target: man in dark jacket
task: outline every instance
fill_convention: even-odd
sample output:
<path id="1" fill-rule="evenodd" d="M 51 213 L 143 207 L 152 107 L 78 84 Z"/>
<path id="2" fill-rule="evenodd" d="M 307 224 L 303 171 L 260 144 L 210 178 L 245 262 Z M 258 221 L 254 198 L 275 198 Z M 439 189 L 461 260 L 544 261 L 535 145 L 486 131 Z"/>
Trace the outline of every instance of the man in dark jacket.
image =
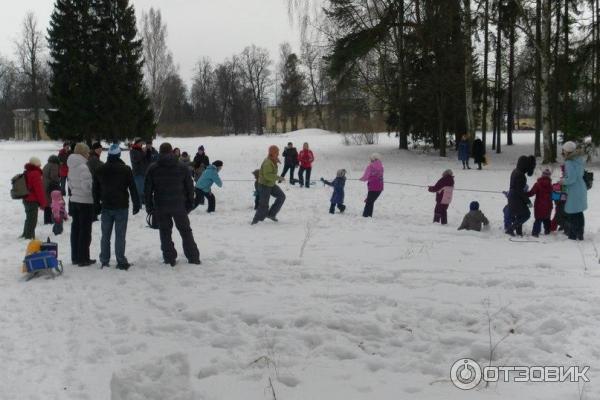
<path id="1" fill-rule="evenodd" d="M 294 147 L 292 142 L 289 142 L 287 146 L 284 150 L 282 154 L 284 161 L 284 168 L 281 177 L 285 177 L 289 169 L 290 172 L 290 182 L 293 186 L 295 184 L 294 173 L 295 169 L 298 164 L 298 153 L 296 148 Z"/>
<path id="2" fill-rule="evenodd" d="M 521 156 L 518 160 L 516 169 L 512 172 L 510 180 L 510 187 L 508 195 L 508 205 L 512 222 L 511 228 L 505 232 L 513 237 L 516 231 L 516 235 L 523 236 L 522 228 L 523 224 L 530 218 L 531 214 L 529 207 L 530 203 L 527 192 L 527 179 L 525 175 L 532 176 L 536 166 L 536 159 L 532 156 Z"/>
<path id="3" fill-rule="evenodd" d="M 100 159 L 103 149 L 101 143 L 95 141 L 92 145 L 89 158 L 88 159 L 88 166 L 93 177 L 96 172 L 100 166 L 104 164 Z"/>
<path id="4" fill-rule="evenodd" d="M 145 144 L 141 138 L 136 138 L 130 150 L 130 158 L 132 170 L 137 191 L 140 198 L 141 204 L 144 204 L 144 183 L 146 171 L 149 165 L 146 156 Z"/>
<path id="5" fill-rule="evenodd" d="M 194 205 L 194 185 L 189 170 L 174 157 L 172 146 L 168 143 L 162 143 L 160 148 L 158 161 L 150 166 L 146 175 L 145 184 L 145 191 L 146 211 L 150 214 L 154 213 L 159 226 L 161 245 L 164 262 L 172 266 L 176 265 L 177 254 L 172 239 L 173 222 L 182 237 L 184 253 L 190 264 L 200 265 L 199 251 L 194 239 L 188 216 Z"/>
<path id="6" fill-rule="evenodd" d="M 129 196 L 131 196 L 133 207 L 133 216 L 138 213 L 141 206 L 131 168 L 120 159 L 121 151 L 118 143 L 110 146 L 106 164 L 101 165 L 93 176 L 93 197 L 96 210 L 101 210 L 101 228 L 102 232 L 100 260 L 103 267 L 109 266 L 110 254 L 110 244 L 113 227 L 115 231 L 115 250 L 118 269 L 126 270 L 131 266 L 125 256 L 126 236 L 128 218 Z"/>

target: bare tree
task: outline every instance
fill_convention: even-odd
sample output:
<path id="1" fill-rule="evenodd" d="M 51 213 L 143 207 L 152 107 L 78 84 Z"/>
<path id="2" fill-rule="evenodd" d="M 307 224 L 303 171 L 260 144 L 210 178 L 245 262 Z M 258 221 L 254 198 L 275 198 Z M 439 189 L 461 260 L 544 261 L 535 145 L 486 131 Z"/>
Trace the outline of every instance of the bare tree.
<path id="1" fill-rule="evenodd" d="M 475 113 L 473 89 L 473 54 L 472 35 L 473 19 L 471 7 L 471 0 L 463 0 L 463 25 L 465 65 L 464 74 L 465 72 L 465 94 L 466 116 L 466 133 L 471 141 L 475 139 Z"/>
<path id="2" fill-rule="evenodd" d="M 26 15 L 23 21 L 21 39 L 16 42 L 17 53 L 19 66 L 22 72 L 26 76 L 28 86 L 31 93 L 31 105 L 34 111 L 33 131 L 34 139 L 40 139 L 39 124 L 39 112 L 40 102 L 39 87 L 40 73 L 42 69 L 42 59 L 45 46 L 44 38 L 42 33 L 38 28 L 38 23 L 37 18 L 34 13 L 30 11 Z"/>
<path id="3" fill-rule="evenodd" d="M 255 105 L 256 117 L 256 124 L 257 134 L 262 135 L 263 133 L 264 106 L 266 99 L 266 92 L 271 83 L 270 78 L 270 72 L 269 68 L 272 62 L 266 49 L 251 45 L 244 49 L 240 56 L 240 66 L 245 85 L 251 90 Z"/>
<path id="4" fill-rule="evenodd" d="M 301 59 L 306 71 L 307 84 L 311 102 L 316 112 L 320 129 L 327 129 L 323 113 L 323 105 L 325 101 L 327 84 L 328 78 L 326 72 L 326 67 L 323 60 L 324 57 L 323 48 L 307 41 L 302 44 L 301 53 Z"/>
<path id="5" fill-rule="evenodd" d="M 168 33 L 166 24 L 163 25 L 161 11 L 150 7 L 150 11 L 142 13 L 142 26 L 141 33 L 143 42 L 145 78 L 154 112 L 156 122 L 159 122 L 163 109 L 165 101 L 165 83 L 170 76 L 177 71 L 173 62 L 172 54 L 169 50 L 166 41 Z"/>

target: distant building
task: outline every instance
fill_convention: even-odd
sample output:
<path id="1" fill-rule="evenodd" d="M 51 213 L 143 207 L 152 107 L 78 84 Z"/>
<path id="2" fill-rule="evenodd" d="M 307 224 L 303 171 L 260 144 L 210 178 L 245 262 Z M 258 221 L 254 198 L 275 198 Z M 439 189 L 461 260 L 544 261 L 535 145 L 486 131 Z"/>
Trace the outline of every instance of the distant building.
<path id="1" fill-rule="evenodd" d="M 48 140 L 50 139 L 46 132 L 45 125 L 48 121 L 48 117 L 46 111 L 42 109 L 38 111 L 39 116 L 38 120 L 35 119 L 35 113 L 33 109 L 18 109 L 13 110 L 14 126 L 14 138 L 17 140 L 29 141 L 42 140 Z M 34 137 L 34 127 L 36 123 L 39 127 L 39 131 L 40 137 L 38 138 Z"/>

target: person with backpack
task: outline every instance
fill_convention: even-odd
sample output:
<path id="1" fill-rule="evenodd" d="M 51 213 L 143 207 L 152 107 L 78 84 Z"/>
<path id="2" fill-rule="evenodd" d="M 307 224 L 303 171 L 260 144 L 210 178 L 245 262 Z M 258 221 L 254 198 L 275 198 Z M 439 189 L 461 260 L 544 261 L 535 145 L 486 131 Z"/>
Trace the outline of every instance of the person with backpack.
<path id="1" fill-rule="evenodd" d="M 303 148 L 298 155 L 298 162 L 300 167 L 298 174 L 298 178 L 300 185 L 300 187 L 305 186 L 306 188 L 310 188 L 310 181 L 312 169 L 312 164 L 315 159 L 313 152 L 309 149 L 309 144 L 305 142 L 303 145 Z"/>
<path id="2" fill-rule="evenodd" d="M 70 242 L 71 240 L 71 259 L 73 264 L 82 267 L 86 267 L 95 264 L 96 260 L 90 258 L 90 247 L 92 236 L 92 225 L 97 215 L 94 208 L 93 195 L 92 191 L 93 183 L 92 175 L 87 163 L 90 151 L 89 147 L 84 143 L 79 143 L 75 145 L 73 153 L 69 156 L 68 161 L 69 172 L 68 179 L 69 187 L 71 191 L 71 197 L 69 210 L 72 218 Z"/>
<path id="3" fill-rule="evenodd" d="M 26 216 L 23 231 L 21 238 L 32 240 L 35 239 L 35 230 L 38 218 L 38 209 L 44 210 L 47 205 L 47 200 L 43 185 L 41 162 L 38 157 L 31 157 L 29 161 L 25 166 L 24 178 L 27 186 L 28 194 L 23 198 L 23 202 Z"/>
<path id="4" fill-rule="evenodd" d="M 68 169 L 67 161 L 69 156 L 71 153 L 71 146 L 69 142 L 65 142 L 61 150 L 59 151 L 58 156 L 60 163 L 60 167 L 59 171 L 61 190 L 63 196 L 65 196 L 67 192 L 66 189 L 67 185 Z"/>
<path id="5" fill-rule="evenodd" d="M 373 214 L 374 204 L 381 194 L 384 188 L 384 168 L 381 160 L 381 156 L 377 153 L 373 153 L 370 157 L 370 164 L 367 166 L 363 175 L 360 179 L 360 181 L 367 182 L 368 193 L 365 202 L 365 206 L 363 212 L 363 217 L 372 217 Z"/>
<path id="6" fill-rule="evenodd" d="M 567 196 L 564 210 L 567 222 L 566 227 L 566 232 L 570 240 L 584 240 L 584 235 L 585 221 L 584 212 L 587 208 L 587 186 L 584 180 L 584 172 L 585 160 L 584 153 L 578 149 L 576 143 L 569 141 L 562 146 L 562 153 L 565 160 L 565 169 L 562 183 Z"/>
<path id="7" fill-rule="evenodd" d="M 195 208 L 201 203 L 198 198 L 199 196 L 208 200 L 208 207 L 207 212 L 211 213 L 215 211 L 216 203 L 216 199 L 211 190 L 212 185 L 215 184 L 219 187 L 222 187 L 222 181 L 219 176 L 219 173 L 223 166 L 223 161 L 217 160 L 207 167 L 200 178 L 197 182 L 195 191 L 196 193 Z"/>
<path id="8" fill-rule="evenodd" d="M 60 161 L 57 155 L 51 155 L 48 160 L 42 171 L 43 183 L 47 201 L 47 206 L 44 210 L 44 225 L 53 224 L 52 211 L 50 207 L 51 199 L 51 192 L 57 189 L 61 191 L 60 165 Z"/>
<path id="9" fill-rule="evenodd" d="M 296 148 L 294 147 L 292 142 L 289 142 L 287 146 L 284 150 L 282 154 L 284 161 L 284 168 L 281 177 L 285 177 L 288 171 L 290 171 L 290 184 L 295 185 L 296 181 L 294 177 L 294 173 L 295 169 L 298 164 L 298 153 Z"/>
<path id="10" fill-rule="evenodd" d="M 140 211 L 141 205 L 134 180 L 132 170 L 121 159 L 121 150 L 118 143 L 113 143 L 108 150 L 107 162 L 98 168 L 93 177 L 93 197 L 96 210 L 101 209 L 101 251 L 99 256 L 102 267 L 108 267 L 111 255 L 111 239 L 113 228 L 115 232 L 115 252 L 117 263 L 117 269 L 126 270 L 131 266 L 125 255 L 127 226 L 128 222 L 129 198 L 131 198 L 133 205 L 132 214 L 136 215 Z"/>
<path id="11" fill-rule="evenodd" d="M 177 253 L 172 240 L 173 222 L 182 237 L 184 253 L 190 264 L 201 265 L 200 254 L 192 232 L 188 215 L 194 206 L 194 184 L 189 170 L 175 158 L 171 144 L 166 142 L 160 145 L 158 161 L 152 164 L 148 170 L 145 181 L 145 200 L 147 213 L 155 216 L 159 227 L 161 247 L 164 263 L 175 267 L 177 260 Z"/>

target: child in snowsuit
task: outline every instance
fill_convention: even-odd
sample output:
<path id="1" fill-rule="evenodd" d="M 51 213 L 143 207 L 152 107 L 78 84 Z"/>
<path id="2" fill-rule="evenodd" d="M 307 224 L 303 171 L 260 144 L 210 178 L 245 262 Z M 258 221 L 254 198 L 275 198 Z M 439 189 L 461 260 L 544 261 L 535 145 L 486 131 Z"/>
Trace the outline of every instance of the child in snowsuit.
<path id="1" fill-rule="evenodd" d="M 513 219 L 508 202 L 507 205 L 503 208 L 504 228 L 506 234 L 510 234 L 511 229 L 512 229 L 514 217 Z M 502 193 L 504 194 L 508 201 L 509 194 L 509 191 L 503 191 Z M 527 192 L 529 191 L 529 187 L 526 183 L 524 191 Z"/>
<path id="2" fill-rule="evenodd" d="M 535 196 L 534 209 L 535 222 L 534 223 L 532 232 L 532 236 L 539 237 L 543 223 L 544 228 L 544 232 L 547 236 L 551 230 L 551 220 L 550 220 L 553 208 L 552 199 L 552 191 L 553 191 L 551 178 L 552 172 L 550 169 L 545 169 L 542 174 L 542 175 L 533 186 L 531 190 L 527 193 L 529 197 Z"/>
<path id="3" fill-rule="evenodd" d="M 429 186 L 428 191 L 436 193 L 436 206 L 434 210 L 434 223 L 440 222 L 443 226 L 447 224 L 447 210 L 452 200 L 454 187 L 454 179 L 452 170 L 449 169 L 444 172 L 442 176 L 434 186 Z"/>
<path id="4" fill-rule="evenodd" d="M 336 205 L 341 214 L 345 211 L 346 207 L 343 203 L 344 203 L 344 195 L 345 197 L 344 189 L 346 181 L 346 169 L 341 169 L 337 171 L 336 177 L 331 183 L 323 178 L 320 180 L 326 185 L 331 186 L 334 188 L 332 196 L 330 201 L 331 203 L 329 211 L 330 214 L 335 214 Z"/>
<path id="5" fill-rule="evenodd" d="M 60 235 L 63 231 L 63 222 L 67 220 L 68 216 L 65 207 L 65 202 L 63 198 L 61 190 L 59 189 L 51 191 L 51 204 L 52 218 L 54 223 L 53 228 L 53 233 L 56 235 Z"/>
<path id="6" fill-rule="evenodd" d="M 482 226 L 489 226 L 489 221 L 485 216 L 479 209 L 479 204 L 476 200 L 470 203 L 470 212 L 466 214 L 458 230 L 466 230 L 481 231 Z"/>
<path id="7" fill-rule="evenodd" d="M 211 190 L 212 185 L 215 184 L 219 187 L 222 187 L 222 181 L 219 176 L 219 173 L 223 166 L 223 161 L 217 160 L 207 167 L 206 168 L 199 179 L 196 184 L 196 205 L 203 204 L 198 197 L 200 196 L 201 199 L 206 198 L 208 199 L 208 207 L 207 212 L 211 213 L 215 211 L 216 203 L 216 199 Z"/>
<path id="8" fill-rule="evenodd" d="M 254 186 L 254 210 L 258 210 L 259 200 L 259 193 L 258 182 L 260 170 L 256 169 L 252 173 L 255 179 Z"/>

